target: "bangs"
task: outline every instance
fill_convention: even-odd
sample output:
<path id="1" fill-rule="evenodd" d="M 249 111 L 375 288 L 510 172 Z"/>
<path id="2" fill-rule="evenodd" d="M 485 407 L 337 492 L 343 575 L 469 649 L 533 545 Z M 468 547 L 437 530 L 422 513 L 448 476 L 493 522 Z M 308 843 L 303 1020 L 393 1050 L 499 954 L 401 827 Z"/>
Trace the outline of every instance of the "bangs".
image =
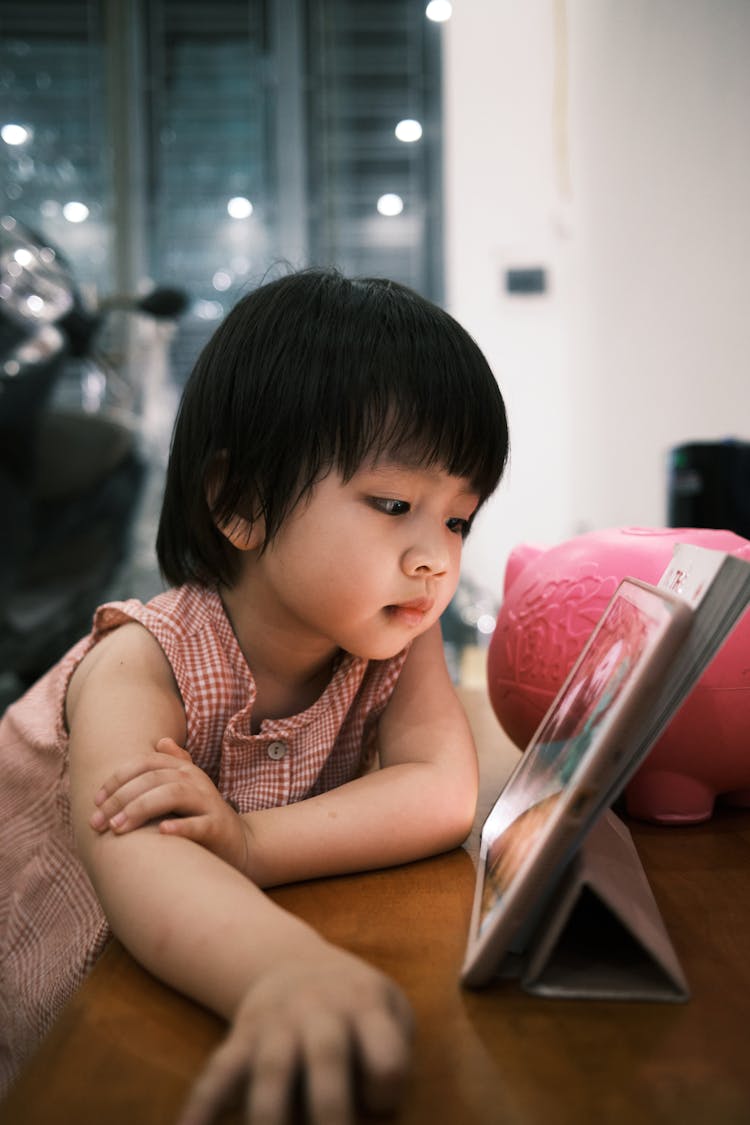
<path id="1" fill-rule="evenodd" d="M 311 484 L 316 476 L 334 466 L 348 480 L 366 460 L 386 456 L 397 461 L 440 467 L 451 475 L 468 479 L 482 502 L 494 491 L 503 473 L 508 453 L 508 430 L 504 403 L 493 374 L 476 343 L 447 313 L 400 286 L 367 280 L 354 283 L 350 314 L 337 322 L 335 341 L 319 335 L 308 360 L 312 369 L 305 387 L 320 394 L 303 408 L 317 429 L 319 447 L 302 490 Z M 367 317 L 357 316 L 360 290 L 366 294 Z"/>
<path id="2" fill-rule="evenodd" d="M 370 395 L 361 399 L 356 412 L 343 410 L 337 432 L 331 433 L 327 445 L 336 451 L 331 459 L 345 480 L 351 478 L 365 461 L 385 458 L 407 465 L 436 466 L 453 476 L 467 479 L 482 501 L 494 491 L 502 475 L 507 454 L 507 440 L 501 420 L 477 400 L 463 393 L 464 380 L 449 388 L 453 393 L 453 410 L 445 412 L 445 391 L 426 395 L 424 385 L 409 386 L 405 379 L 397 381 L 387 377 L 379 387 L 374 378 L 362 389 Z M 395 373 L 392 367 L 385 369 L 390 377 Z"/>

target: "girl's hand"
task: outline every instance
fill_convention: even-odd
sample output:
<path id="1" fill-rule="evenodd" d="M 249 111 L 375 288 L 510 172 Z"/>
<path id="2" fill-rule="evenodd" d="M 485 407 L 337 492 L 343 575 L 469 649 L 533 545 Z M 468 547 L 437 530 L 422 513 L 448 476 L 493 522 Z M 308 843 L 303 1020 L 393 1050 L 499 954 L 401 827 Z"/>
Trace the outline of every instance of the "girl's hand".
<path id="1" fill-rule="evenodd" d="M 354 1119 L 355 1095 L 371 1113 L 384 1113 L 397 1108 L 409 1063 L 413 1020 L 407 1000 L 392 981 L 354 956 L 324 944 L 301 960 L 277 964 L 262 973 L 247 991 L 226 1038 L 211 1057 L 192 1090 L 178 1125 L 208 1125 L 227 1102 L 245 1092 L 245 1119 L 251 1125 L 280 1125 L 289 1119 L 290 1104 L 296 1087 L 301 1090 L 311 1125 L 346 1125 Z"/>
<path id="2" fill-rule="evenodd" d="M 99 832 L 110 830 L 116 834 L 123 834 L 159 818 L 179 814 L 176 819 L 163 819 L 159 825 L 160 833 L 185 837 L 202 845 L 241 871 L 246 871 L 249 851 L 248 829 L 241 818 L 222 797 L 205 772 L 193 764 L 189 754 L 171 738 L 162 738 L 156 745 L 155 751 L 127 763 L 107 780 L 95 797 L 97 810 L 90 819 L 91 826 Z"/>

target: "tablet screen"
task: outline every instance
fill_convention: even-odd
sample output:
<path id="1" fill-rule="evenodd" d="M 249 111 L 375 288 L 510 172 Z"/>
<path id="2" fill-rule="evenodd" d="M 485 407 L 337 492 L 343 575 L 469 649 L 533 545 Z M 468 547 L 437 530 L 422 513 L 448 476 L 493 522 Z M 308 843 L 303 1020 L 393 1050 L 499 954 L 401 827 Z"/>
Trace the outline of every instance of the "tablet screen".
<path id="1" fill-rule="evenodd" d="M 544 829 L 568 790 L 586 769 L 597 747 L 601 745 L 647 666 L 649 655 L 657 648 L 673 617 L 673 607 L 659 596 L 628 581 L 620 586 L 591 638 L 486 821 L 482 833 L 483 882 L 475 933 L 479 937 L 492 923 L 523 865 L 528 865 L 545 837 Z"/>

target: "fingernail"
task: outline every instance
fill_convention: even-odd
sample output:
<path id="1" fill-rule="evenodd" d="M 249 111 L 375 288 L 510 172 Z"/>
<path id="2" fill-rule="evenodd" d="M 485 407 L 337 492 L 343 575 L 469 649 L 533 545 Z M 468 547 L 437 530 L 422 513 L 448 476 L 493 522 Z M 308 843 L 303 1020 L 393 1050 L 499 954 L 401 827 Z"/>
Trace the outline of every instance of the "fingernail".
<path id="1" fill-rule="evenodd" d="M 106 823 L 106 819 L 103 813 L 99 809 L 90 817 L 90 825 L 96 829 L 100 829 L 104 827 Z"/>
<path id="2" fill-rule="evenodd" d="M 106 799 L 107 793 L 105 788 L 101 788 L 97 793 L 94 798 L 94 803 L 97 805 L 101 804 Z"/>
<path id="3" fill-rule="evenodd" d="M 122 826 L 125 822 L 127 818 L 125 812 L 120 812 L 111 818 L 109 823 L 113 827 L 118 827 Z"/>

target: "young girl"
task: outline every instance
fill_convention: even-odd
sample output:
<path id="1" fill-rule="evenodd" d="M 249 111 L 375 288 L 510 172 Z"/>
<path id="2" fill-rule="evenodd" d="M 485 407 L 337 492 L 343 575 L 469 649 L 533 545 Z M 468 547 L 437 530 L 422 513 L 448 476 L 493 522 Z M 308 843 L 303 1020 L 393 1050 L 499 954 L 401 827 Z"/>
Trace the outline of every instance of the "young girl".
<path id="1" fill-rule="evenodd" d="M 457 586 L 462 545 L 477 510 L 499 482 L 508 449 L 505 408 L 494 378 L 477 346 L 448 314 L 400 285 L 380 280 L 350 281 L 333 272 L 305 271 L 265 285 L 240 301 L 208 343 L 187 385 L 174 434 L 157 545 L 161 569 L 173 588 L 145 605 L 132 600 L 99 608 L 92 631 L 5 714 L 0 728 L 0 1085 L 7 1084 L 96 960 L 112 932 L 155 975 L 228 1019 L 229 1033 L 195 1086 L 182 1121 L 207 1122 L 233 1088 L 246 1083 L 250 1120 L 281 1121 L 289 1092 L 301 1071 L 311 1119 L 331 1123 L 349 1118 L 351 1059 L 359 1060 L 360 1094 L 374 1109 L 393 1104 L 409 1058 L 409 1005 L 393 983 L 273 904 L 261 889 L 292 881 L 402 863 L 458 846 L 473 824 L 478 774 L 472 740 L 443 659 L 439 620 Z"/>

